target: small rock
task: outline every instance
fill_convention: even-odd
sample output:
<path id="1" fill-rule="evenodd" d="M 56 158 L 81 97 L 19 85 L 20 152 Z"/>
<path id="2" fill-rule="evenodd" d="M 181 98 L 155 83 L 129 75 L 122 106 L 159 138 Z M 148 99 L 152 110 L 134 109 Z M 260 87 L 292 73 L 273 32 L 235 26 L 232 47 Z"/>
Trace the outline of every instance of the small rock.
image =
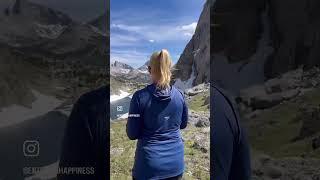
<path id="1" fill-rule="evenodd" d="M 269 166 L 266 167 L 265 170 L 264 169 L 266 175 L 274 179 L 279 178 L 282 176 L 282 170 L 280 168 L 269 165 Z"/>
<path id="2" fill-rule="evenodd" d="M 300 91 L 296 89 L 292 89 L 294 90 L 290 90 L 283 92 L 282 91 L 282 96 L 284 99 L 285 100 L 289 100 L 299 95 Z"/>
<path id="3" fill-rule="evenodd" d="M 193 146 L 194 148 L 199 150 L 204 153 L 207 153 L 209 151 L 210 147 L 210 140 L 209 133 L 207 134 L 199 134 L 194 136 L 194 142 Z"/>
<path id="4" fill-rule="evenodd" d="M 320 111 L 319 107 L 311 105 L 305 105 L 299 109 L 300 113 L 298 117 L 296 117 L 302 120 L 302 128 L 301 126 L 299 137 L 296 139 L 302 139 L 309 136 L 313 135 L 318 132 L 320 131 Z"/>
<path id="5" fill-rule="evenodd" d="M 319 148 L 320 148 L 320 135 L 319 137 L 312 139 L 312 146 L 313 150 L 315 150 Z"/>
<path id="6" fill-rule="evenodd" d="M 188 121 L 189 123 L 198 127 L 205 127 L 210 126 L 210 119 L 209 121 L 210 113 L 208 112 L 195 112 L 191 111 L 193 112 L 189 112 L 189 119 Z"/>
<path id="7" fill-rule="evenodd" d="M 200 118 L 196 124 L 194 125 L 197 127 L 206 127 L 210 126 L 210 122 L 208 118 Z"/>
<path id="8" fill-rule="evenodd" d="M 203 106 L 204 105 L 210 105 L 210 96 L 204 97 L 205 99 Z"/>

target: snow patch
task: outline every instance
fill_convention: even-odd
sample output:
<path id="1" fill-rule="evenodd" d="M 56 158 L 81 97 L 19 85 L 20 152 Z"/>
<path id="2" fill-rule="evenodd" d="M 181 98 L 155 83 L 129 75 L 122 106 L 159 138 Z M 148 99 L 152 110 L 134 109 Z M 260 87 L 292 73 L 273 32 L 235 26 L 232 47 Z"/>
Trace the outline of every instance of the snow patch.
<path id="1" fill-rule="evenodd" d="M 128 117 L 128 113 L 126 113 L 122 115 L 117 118 L 118 119 L 127 119 Z"/>
<path id="2" fill-rule="evenodd" d="M 149 73 L 148 70 L 139 70 L 137 71 L 144 74 L 148 74 Z"/>
<path id="3" fill-rule="evenodd" d="M 180 78 L 176 80 L 175 84 L 173 85 L 177 88 L 184 91 L 185 90 L 193 87 L 193 83 L 196 77 L 195 76 L 195 72 L 194 68 L 195 69 L 193 65 L 192 70 L 192 72 L 190 78 L 188 80 L 184 81 L 183 82 Z"/>
<path id="4" fill-rule="evenodd" d="M 110 98 L 110 102 L 112 102 L 117 101 L 126 97 L 130 95 L 130 93 L 120 90 L 120 95 L 111 95 Z"/>
<path id="5" fill-rule="evenodd" d="M 57 99 L 57 98 L 51 96 L 47 96 L 40 93 L 38 91 L 32 90 L 32 92 L 36 98 L 36 100 L 32 103 L 32 107 L 31 108 L 27 108 L 22 106 L 16 105 L 14 105 L 1 109 L 0 114 L 0 127 L 8 126 L 14 124 L 15 124 L 31 119 L 41 116 L 53 110 L 63 103 L 62 102 L 62 101 Z"/>
<path id="6" fill-rule="evenodd" d="M 263 32 L 258 42 L 257 51 L 248 59 L 244 61 L 235 63 L 229 63 L 228 58 L 223 52 L 214 54 L 213 55 L 214 71 L 211 73 L 214 73 L 213 79 L 218 85 L 226 89 L 230 89 L 235 94 L 239 93 L 239 90 L 246 88 L 255 84 L 260 84 L 264 82 L 265 78 L 264 73 L 265 63 L 268 57 L 272 54 L 274 50 L 272 46 L 271 47 L 270 26 L 267 16 L 267 10 L 262 14 L 261 18 L 263 26 Z"/>
<path id="7" fill-rule="evenodd" d="M 66 26 L 61 26 L 63 25 L 57 24 L 45 25 L 37 23 L 34 23 L 36 27 L 35 30 L 38 35 L 43 38 L 51 39 L 55 39 L 59 37 L 64 31 L 66 28 Z"/>
<path id="8" fill-rule="evenodd" d="M 120 75 L 126 74 L 125 75 L 130 73 L 132 71 L 128 69 L 118 68 L 113 68 L 110 70 L 110 74 L 115 76 Z"/>
<path id="9" fill-rule="evenodd" d="M 200 48 L 194 51 L 193 52 L 194 57 L 196 57 L 200 51 Z"/>

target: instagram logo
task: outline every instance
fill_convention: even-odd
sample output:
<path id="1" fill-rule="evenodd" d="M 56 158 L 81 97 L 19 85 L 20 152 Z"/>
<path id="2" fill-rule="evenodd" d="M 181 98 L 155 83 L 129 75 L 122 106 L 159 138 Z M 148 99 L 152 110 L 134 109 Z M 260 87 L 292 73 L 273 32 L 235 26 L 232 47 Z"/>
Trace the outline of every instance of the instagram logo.
<path id="1" fill-rule="evenodd" d="M 40 147 L 39 146 L 39 142 L 37 141 L 30 140 L 26 140 L 23 145 L 23 152 L 25 157 L 35 157 L 39 156 Z"/>

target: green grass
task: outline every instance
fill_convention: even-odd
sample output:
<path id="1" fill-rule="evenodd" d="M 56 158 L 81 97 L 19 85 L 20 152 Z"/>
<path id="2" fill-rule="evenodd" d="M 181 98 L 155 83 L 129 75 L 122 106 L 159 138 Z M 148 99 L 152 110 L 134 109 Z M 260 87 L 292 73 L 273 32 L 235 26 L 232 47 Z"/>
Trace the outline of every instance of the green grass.
<path id="1" fill-rule="evenodd" d="M 131 141 L 127 138 L 125 130 L 125 125 L 126 127 L 125 121 L 120 121 L 112 123 L 111 124 L 111 128 L 110 132 L 111 136 L 110 140 L 111 144 L 111 155 L 110 153 L 111 159 L 111 179 L 117 179 L 121 177 L 121 179 L 126 179 L 126 178 L 130 179 L 131 175 L 131 170 L 133 166 L 134 154 L 134 150 L 136 142 L 137 141 Z M 113 148 L 117 150 L 120 149 L 123 151 L 120 153 L 112 153 Z"/>
<path id="2" fill-rule="evenodd" d="M 299 107 L 302 101 L 312 105 L 316 105 L 320 104 L 320 90 L 315 90 L 300 97 L 298 101 L 292 101 L 283 103 L 263 112 L 256 118 L 250 119 L 251 122 L 248 131 L 250 142 L 254 149 L 261 152 L 266 153 L 275 157 L 285 157 L 306 155 L 314 157 L 320 158 L 319 150 L 314 152 L 311 147 L 311 139 L 316 136 L 320 134 L 320 133 L 310 137 L 297 141 L 292 141 L 299 135 L 302 122 L 293 120 L 299 115 Z"/>
<path id="3" fill-rule="evenodd" d="M 189 100 L 188 105 L 189 109 L 195 111 L 204 111 L 208 112 L 209 110 L 209 106 L 205 104 L 205 101 L 208 96 L 209 96 L 209 92 L 204 92 L 200 93 L 192 97 L 191 96 L 191 100 Z"/>
<path id="4" fill-rule="evenodd" d="M 136 141 L 131 141 L 127 138 L 125 130 L 126 125 L 126 121 L 111 122 L 111 135 L 110 139 L 111 145 L 111 179 L 118 180 L 118 179 L 122 180 L 131 179 L 131 170 L 133 165 L 135 148 L 136 146 Z M 185 155 L 186 169 L 184 175 L 185 180 L 191 180 L 199 179 L 204 180 L 209 179 L 209 170 L 210 165 L 209 160 L 209 153 L 204 153 L 199 150 L 194 148 L 193 145 L 194 145 L 193 136 L 196 133 L 200 133 L 201 129 L 193 126 L 188 126 L 186 130 L 183 130 L 182 134 L 185 141 Z M 119 150 L 119 152 L 113 152 Z"/>

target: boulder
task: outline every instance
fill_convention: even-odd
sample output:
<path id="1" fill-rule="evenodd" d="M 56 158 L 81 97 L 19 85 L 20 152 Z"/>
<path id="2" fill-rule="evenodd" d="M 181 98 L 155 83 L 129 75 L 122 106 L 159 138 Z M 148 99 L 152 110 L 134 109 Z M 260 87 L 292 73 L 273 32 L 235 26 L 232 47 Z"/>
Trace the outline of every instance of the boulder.
<path id="1" fill-rule="evenodd" d="M 185 94 L 189 96 L 194 96 L 200 93 L 207 91 L 209 91 L 209 85 L 207 84 L 201 83 L 203 84 L 200 84 L 189 89 L 187 89 L 185 90 Z"/>
<path id="2" fill-rule="evenodd" d="M 253 109 L 265 109 L 270 108 L 279 104 L 283 101 L 283 98 L 280 93 L 275 93 L 277 94 L 265 95 L 260 96 L 252 97 L 250 101 L 251 101 L 251 105 Z"/>
<path id="3" fill-rule="evenodd" d="M 281 177 L 283 173 L 282 171 L 283 171 L 282 169 L 273 165 L 267 165 L 269 166 L 265 167 L 264 171 L 267 176 L 273 179 L 276 179 L 281 178 Z"/>
<path id="4" fill-rule="evenodd" d="M 196 124 L 194 125 L 197 127 L 206 127 L 210 126 L 210 122 L 208 118 L 200 118 Z"/>
<path id="5" fill-rule="evenodd" d="M 302 124 L 298 138 L 298 139 L 302 139 L 313 135 L 316 133 L 320 132 L 320 111 L 319 107 L 314 106 L 310 105 L 305 105 L 299 109 L 300 113 L 298 117 L 302 122 Z"/>
<path id="6" fill-rule="evenodd" d="M 299 69 L 287 72 L 280 77 L 272 79 L 270 79 L 267 81 L 265 83 L 266 92 L 269 94 L 274 93 L 276 93 L 293 89 L 296 89 L 301 86 L 302 76 L 303 71 L 300 67 Z"/>
<path id="7" fill-rule="evenodd" d="M 282 95 L 281 93 L 267 94 L 263 85 L 258 85 L 244 90 L 240 92 L 240 95 L 241 99 L 244 103 L 245 104 L 250 107 L 254 110 L 259 109 L 264 109 L 272 107 L 280 103 L 283 99 Z"/>
<path id="8" fill-rule="evenodd" d="M 300 94 L 300 90 L 294 89 L 290 90 L 289 90 L 281 93 L 281 97 L 282 96 L 284 100 L 289 100 L 299 95 Z"/>
<path id="9" fill-rule="evenodd" d="M 276 92 L 274 93 L 267 93 L 267 91 L 264 85 L 257 85 L 241 91 L 240 94 L 240 98 L 243 103 L 247 106 L 252 108 L 252 110 L 261 109 L 265 109 L 273 107 L 279 104 L 285 100 L 289 100 L 299 95 L 300 91 L 296 89 L 292 89 L 284 91 L 281 90 L 280 85 L 278 89 L 279 90 L 274 90 L 274 89 L 268 92 Z"/>
<path id="10" fill-rule="evenodd" d="M 210 126 L 210 122 L 209 117 L 210 117 L 210 113 L 206 112 L 195 112 L 191 111 L 189 114 L 189 123 L 196 126 L 197 127 L 208 127 Z"/>

